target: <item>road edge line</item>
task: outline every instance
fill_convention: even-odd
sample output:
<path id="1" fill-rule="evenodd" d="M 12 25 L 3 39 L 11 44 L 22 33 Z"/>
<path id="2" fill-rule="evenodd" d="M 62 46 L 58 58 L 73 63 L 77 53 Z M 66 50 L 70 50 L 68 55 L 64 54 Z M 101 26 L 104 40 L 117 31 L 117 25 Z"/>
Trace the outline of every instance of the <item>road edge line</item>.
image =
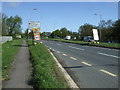
<path id="1" fill-rule="evenodd" d="M 49 53 L 51 54 L 55 61 L 58 66 L 63 74 L 67 82 L 71 89 L 72 88 L 79 89 L 80 90 L 80 88 L 78 86 L 67 72 L 58 61 L 57 59 L 52 52 L 48 49 Z"/>

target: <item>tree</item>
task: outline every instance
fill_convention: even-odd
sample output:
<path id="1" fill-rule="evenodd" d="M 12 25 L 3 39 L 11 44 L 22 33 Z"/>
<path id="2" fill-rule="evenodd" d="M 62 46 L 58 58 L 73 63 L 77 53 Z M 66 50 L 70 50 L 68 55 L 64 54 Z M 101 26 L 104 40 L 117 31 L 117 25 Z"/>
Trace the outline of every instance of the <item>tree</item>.
<path id="1" fill-rule="evenodd" d="M 120 19 L 118 19 L 113 25 L 113 33 L 112 31 L 113 40 L 118 43 L 120 43 Z"/>
<path id="2" fill-rule="evenodd" d="M 2 35 L 8 35 L 8 31 L 7 20 L 8 19 L 6 15 L 4 14 L 2 14 Z"/>
<path id="3" fill-rule="evenodd" d="M 21 33 L 21 27 L 22 21 L 21 17 L 17 16 L 13 17 L 12 16 L 6 20 L 8 21 L 6 22 L 8 27 L 8 31 L 9 35 L 13 35 L 12 36 L 18 33 Z"/>
<path id="4" fill-rule="evenodd" d="M 61 37 L 64 38 L 68 35 L 70 35 L 70 34 L 67 29 L 68 28 L 62 28 L 60 29 Z"/>
<path id="5" fill-rule="evenodd" d="M 89 24 L 85 24 L 81 26 L 80 26 L 78 30 L 79 34 L 80 33 L 82 39 L 84 36 L 93 36 L 92 28 L 93 29 L 97 27 L 94 26 Z"/>

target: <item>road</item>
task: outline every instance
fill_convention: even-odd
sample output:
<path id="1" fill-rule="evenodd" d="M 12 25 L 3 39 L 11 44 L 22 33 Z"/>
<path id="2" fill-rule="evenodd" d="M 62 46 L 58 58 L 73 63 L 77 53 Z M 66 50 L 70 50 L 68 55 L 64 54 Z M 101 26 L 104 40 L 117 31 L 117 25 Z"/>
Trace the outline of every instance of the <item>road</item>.
<path id="1" fill-rule="evenodd" d="M 118 59 L 120 59 L 120 58 L 118 55 L 119 50 L 104 48 L 100 47 L 96 47 L 83 45 L 73 44 L 61 42 L 55 41 L 51 41 L 43 40 L 42 42 L 48 47 L 54 50 L 54 53 L 62 64 L 64 68 L 68 71 L 70 75 L 78 85 L 81 88 L 118 88 Z"/>

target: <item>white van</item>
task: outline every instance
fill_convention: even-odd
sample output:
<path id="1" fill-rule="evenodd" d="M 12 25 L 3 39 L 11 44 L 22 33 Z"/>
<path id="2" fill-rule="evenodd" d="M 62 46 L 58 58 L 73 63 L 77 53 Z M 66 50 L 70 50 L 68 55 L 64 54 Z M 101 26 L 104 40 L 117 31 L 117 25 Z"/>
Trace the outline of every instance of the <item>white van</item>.
<path id="1" fill-rule="evenodd" d="M 71 39 L 71 36 L 65 36 L 67 37 L 64 39 L 69 40 Z"/>

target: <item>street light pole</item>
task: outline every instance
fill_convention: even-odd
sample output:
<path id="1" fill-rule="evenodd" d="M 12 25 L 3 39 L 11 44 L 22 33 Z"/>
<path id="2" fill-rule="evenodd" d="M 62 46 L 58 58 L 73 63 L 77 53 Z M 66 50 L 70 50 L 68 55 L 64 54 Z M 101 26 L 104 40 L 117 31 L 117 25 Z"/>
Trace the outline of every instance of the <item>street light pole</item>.
<path id="1" fill-rule="evenodd" d="M 101 14 L 93 14 L 96 15 L 96 16 L 99 15 L 100 18 L 100 25 L 101 25 L 102 15 Z M 101 41 L 102 37 L 101 37 L 102 35 L 101 34 L 103 34 L 101 33 L 101 30 L 99 31 L 100 32 L 100 41 Z M 100 26 L 100 27 L 102 27 Z M 99 25 L 99 24 L 98 24 Z M 100 29 L 100 28 L 99 28 Z"/>
<path id="2" fill-rule="evenodd" d="M 62 31 L 61 33 L 61 40 L 62 38 Z"/>

